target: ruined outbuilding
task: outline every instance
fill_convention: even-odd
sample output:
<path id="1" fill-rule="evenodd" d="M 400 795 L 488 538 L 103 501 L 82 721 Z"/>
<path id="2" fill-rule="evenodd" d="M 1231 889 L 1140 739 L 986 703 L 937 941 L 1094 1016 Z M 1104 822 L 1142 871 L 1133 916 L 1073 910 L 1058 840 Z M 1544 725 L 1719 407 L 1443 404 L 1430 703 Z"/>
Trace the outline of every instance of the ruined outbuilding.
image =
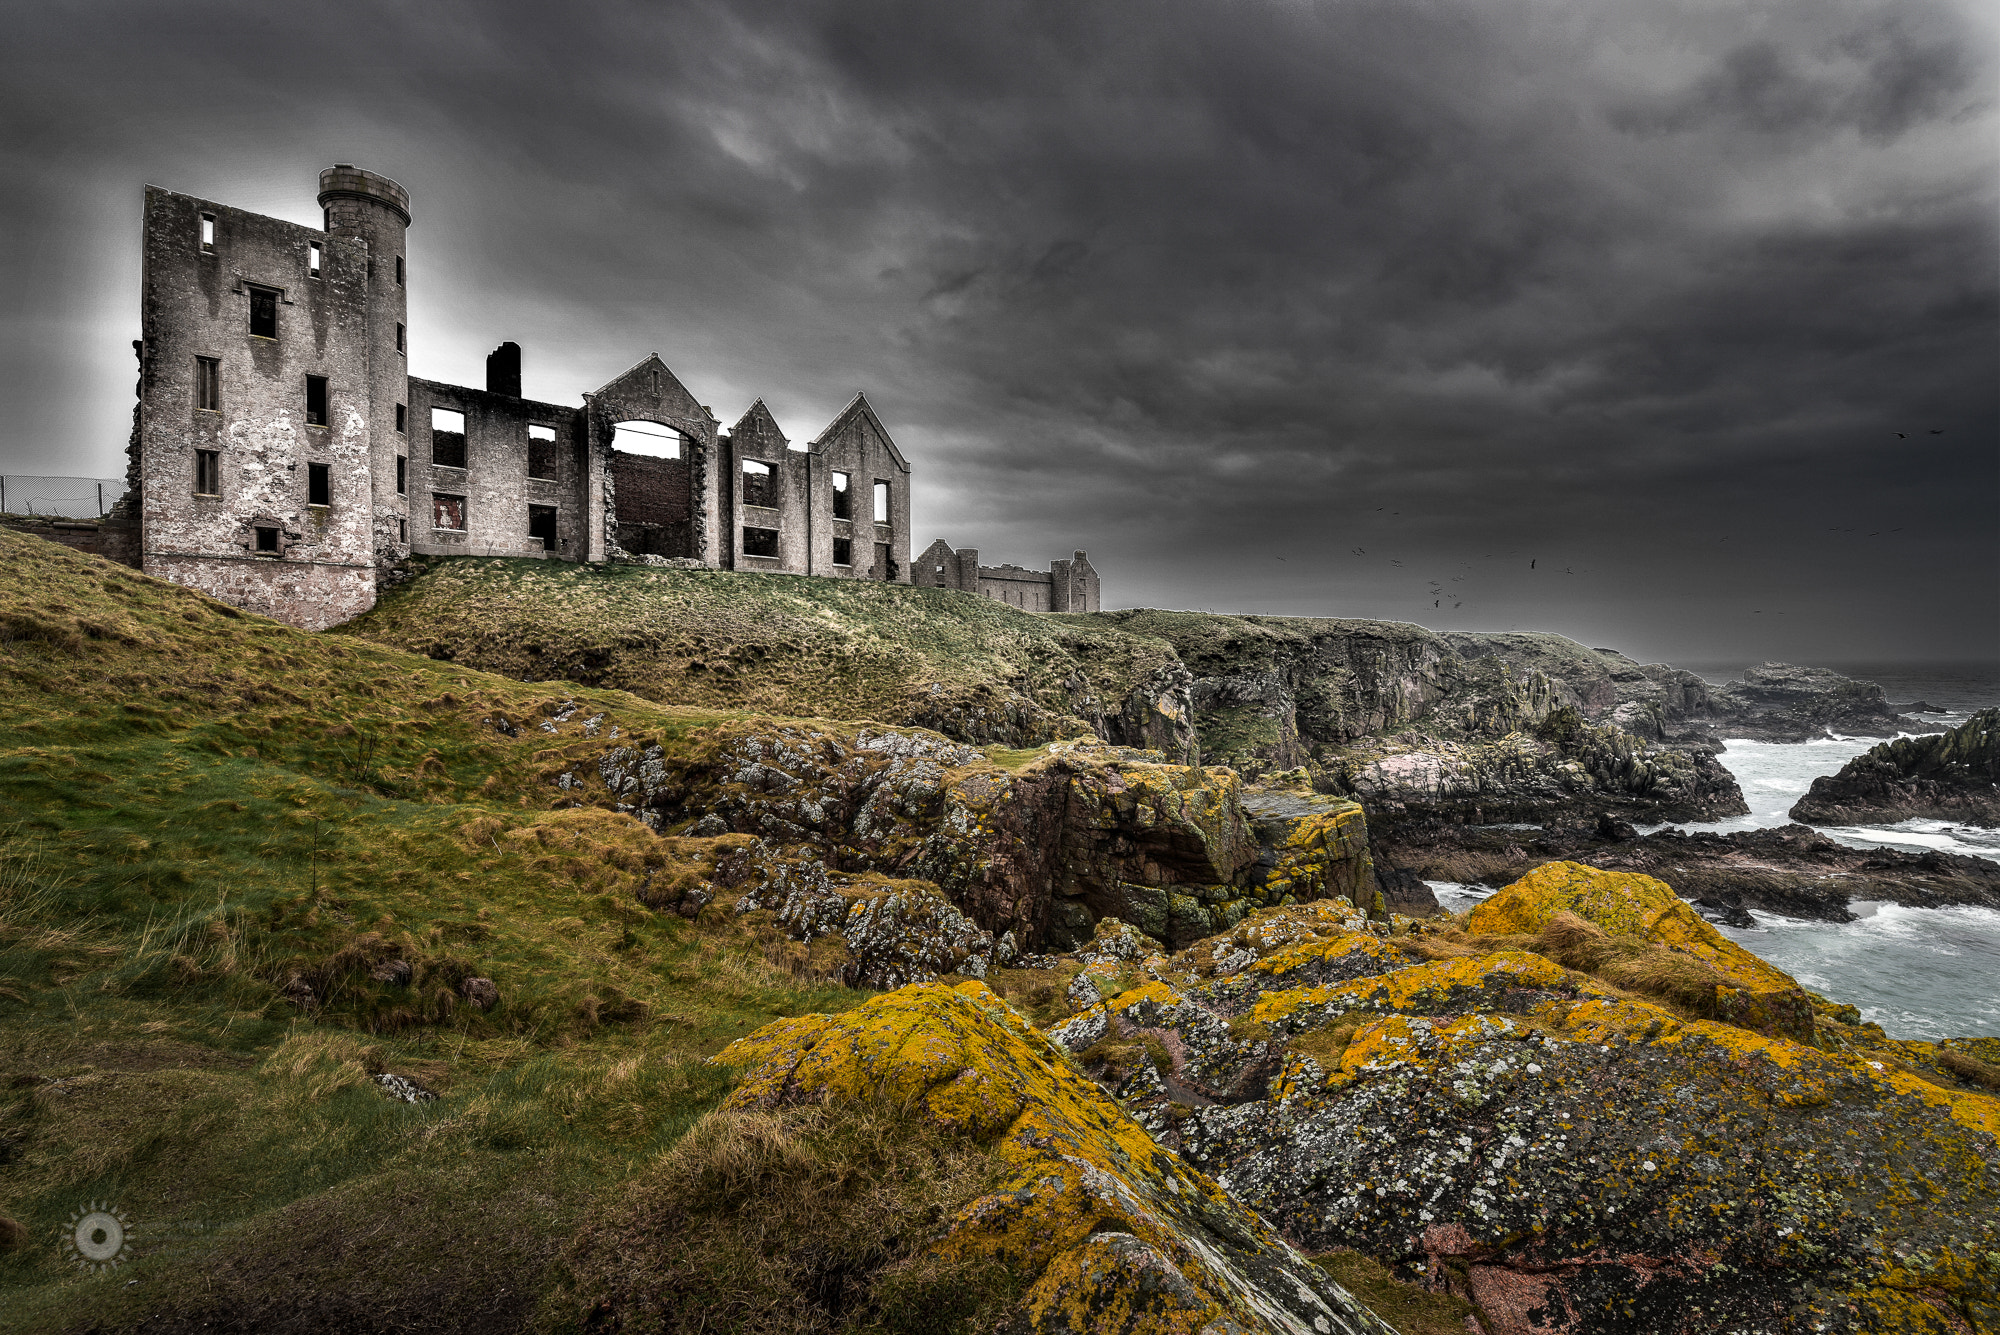
<path id="1" fill-rule="evenodd" d="M 917 559 L 912 581 L 916 585 L 956 589 L 1001 602 L 1031 612 L 1095 612 L 1100 610 L 1099 577 L 1082 550 L 1075 550 L 1072 558 L 1055 560 L 1048 571 L 1031 570 L 1017 565 L 981 566 L 977 548 L 952 549 L 942 538 L 929 546 Z"/>
<path id="2" fill-rule="evenodd" d="M 504 342 L 488 359 L 485 388 L 441 384 L 409 375 L 408 284 L 422 279 L 407 261 L 410 200 L 401 185 L 374 173 L 343 164 L 320 173 L 318 230 L 150 186 L 145 195 L 141 374 L 131 474 L 145 571 L 307 629 L 326 628 L 372 607 L 385 576 L 411 555 L 483 555 L 595 562 L 622 560 L 910 583 L 909 464 L 863 394 L 855 396 L 810 442 L 789 442 L 760 400 L 728 431 L 654 353 L 571 406 L 524 399 L 519 345 Z"/>

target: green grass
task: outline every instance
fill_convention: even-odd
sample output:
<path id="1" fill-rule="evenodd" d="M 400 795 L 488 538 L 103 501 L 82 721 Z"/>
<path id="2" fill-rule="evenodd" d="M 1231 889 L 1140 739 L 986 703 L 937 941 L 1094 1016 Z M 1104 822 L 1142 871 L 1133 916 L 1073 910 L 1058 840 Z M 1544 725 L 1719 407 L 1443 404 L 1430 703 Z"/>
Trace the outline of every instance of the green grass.
<path id="1" fill-rule="evenodd" d="M 1120 711 L 1128 695 L 1175 655 L 1163 641 L 1109 626 L 1077 625 L 951 590 L 790 575 L 467 558 L 431 560 L 423 573 L 385 596 L 377 608 L 342 629 L 345 635 L 522 679 L 566 679 L 625 690 L 648 699 L 712 709 L 919 724 L 977 743 L 1031 746 L 1083 731 L 1083 724 Z"/>
<path id="2" fill-rule="evenodd" d="M 752 930 L 725 916 L 695 924 L 646 910 L 636 895 L 649 876 L 694 874 L 719 841 L 658 839 L 631 818 L 600 810 L 557 810 L 547 774 L 619 729 L 621 740 L 679 747 L 731 711 L 663 707 L 621 692 L 512 681 L 344 636 L 304 634 L 57 546 L 3 532 L 0 539 L 0 959 L 0 1215 L 25 1227 L 22 1244 L 0 1254 L 0 1301 L 10 1331 L 120 1330 L 151 1317 L 160 1329 L 315 1330 L 415 1313 L 431 1327 L 506 1331 L 533 1319 L 549 1265 L 595 1202 L 668 1149 L 724 1095 L 727 1076 L 702 1060 L 771 1017 L 854 1006 L 862 997 L 770 964 Z M 66 1220 L 101 1200 L 134 1222 L 136 1257 L 105 1276 L 81 1273 L 58 1247 Z M 416 1107 L 383 1098 L 372 1079 L 381 1070 L 407 1075 L 440 1096 Z M 493 979 L 502 1002 L 483 1012 L 461 995 L 469 976 Z M 556 735 L 537 726 L 570 700 L 581 706 Z M 536 1321 L 559 1328 L 577 1315 L 545 1310 Z"/>

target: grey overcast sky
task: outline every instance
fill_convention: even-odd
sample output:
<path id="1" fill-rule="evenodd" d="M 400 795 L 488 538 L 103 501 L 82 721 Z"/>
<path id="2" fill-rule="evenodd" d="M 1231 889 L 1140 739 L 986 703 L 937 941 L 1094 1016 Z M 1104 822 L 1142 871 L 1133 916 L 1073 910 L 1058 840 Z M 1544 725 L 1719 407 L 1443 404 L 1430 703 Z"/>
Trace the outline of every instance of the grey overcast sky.
<path id="1" fill-rule="evenodd" d="M 480 384 L 483 352 L 504 338 L 524 344 L 528 393 L 569 403 L 654 349 L 728 423 L 760 394 L 794 437 L 810 436 L 863 387 L 915 465 L 915 533 L 1029 565 L 1088 547 L 1111 605 L 1374 617 L 1454 629 L 1551 629 L 1657 661 L 2000 658 L 2000 247 L 1996 242 L 1999 8 L 1973 0 L 1145 0 L 840 0 L 836 3 L 12 3 L 1 53 L 0 465 L 10 472 L 120 474 L 132 398 L 141 191 L 146 182 L 311 224 L 318 169 L 352 161 L 409 188 L 413 371 Z"/>

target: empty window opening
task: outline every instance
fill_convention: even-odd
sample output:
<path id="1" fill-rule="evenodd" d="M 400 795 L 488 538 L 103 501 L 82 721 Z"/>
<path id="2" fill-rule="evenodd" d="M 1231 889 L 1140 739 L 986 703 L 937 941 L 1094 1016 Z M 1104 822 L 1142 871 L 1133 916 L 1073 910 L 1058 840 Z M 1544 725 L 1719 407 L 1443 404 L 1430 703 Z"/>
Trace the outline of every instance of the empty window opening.
<path id="1" fill-rule="evenodd" d="M 308 463 L 308 504 L 314 506 L 330 506 L 331 500 L 330 465 L 323 463 Z"/>
<path id="2" fill-rule="evenodd" d="M 875 546 L 875 563 L 874 578 L 885 581 L 895 581 L 898 573 L 895 563 L 892 558 L 890 544 L 878 543 Z"/>
<path id="3" fill-rule="evenodd" d="M 761 557 L 778 557 L 779 531 L 774 529 L 746 526 L 743 530 L 743 547 L 745 555 Z"/>
<path id="4" fill-rule="evenodd" d="M 323 249 L 319 243 L 308 243 L 308 267 L 309 277 L 318 278 L 322 276 L 323 268 Z"/>
<path id="5" fill-rule="evenodd" d="M 326 426 L 328 422 L 328 382 L 327 377 L 308 375 L 306 379 L 306 423 L 310 426 Z"/>
<path id="6" fill-rule="evenodd" d="M 771 465 L 757 460 L 744 460 L 742 464 L 742 499 L 744 505 L 770 508 L 776 505 L 775 488 Z"/>
<path id="7" fill-rule="evenodd" d="M 195 357 L 195 405 L 198 410 L 209 411 L 219 411 L 219 359 L 210 357 Z"/>
<path id="8" fill-rule="evenodd" d="M 251 288 L 249 292 L 249 332 L 251 336 L 276 339 L 277 335 L 278 292 L 274 289 L 262 288 Z"/>
<path id="9" fill-rule="evenodd" d="M 395 486 L 396 494 L 403 495 L 407 493 L 407 456 L 397 455 L 395 469 Z"/>
<path id="10" fill-rule="evenodd" d="M 275 553 L 279 551 L 279 530 L 275 527 L 257 526 L 254 531 L 255 535 L 256 550 L 260 552 Z"/>
<path id="11" fill-rule="evenodd" d="M 395 324 L 395 348 L 399 352 L 406 352 L 406 341 L 405 326 L 400 321 Z"/>
<path id="12" fill-rule="evenodd" d="M 452 410 L 433 407 L 431 411 L 431 461 L 434 466 L 460 468 L 467 467 L 467 455 L 464 413 Z"/>
<path id="13" fill-rule="evenodd" d="M 220 495 L 219 468 L 219 450 L 196 450 L 195 455 L 195 480 L 194 491 L 201 495 Z"/>
<path id="14" fill-rule="evenodd" d="M 875 523 L 888 523 L 890 518 L 890 483 L 878 480 L 873 485 L 873 517 Z"/>
<path id="15" fill-rule="evenodd" d="M 529 505 L 528 510 L 528 534 L 531 541 L 540 539 L 544 550 L 555 550 L 558 544 L 557 529 L 557 509 L 553 506 Z"/>
<path id="16" fill-rule="evenodd" d="M 558 478 L 559 456 L 556 444 L 556 434 L 554 428 L 544 425 L 529 425 L 528 430 L 528 475 L 532 478 L 552 480 Z"/>
<path id="17" fill-rule="evenodd" d="M 407 406 L 399 403 L 395 407 L 395 428 L 398 433 L 406 433 L 407 427 Z"/>
<path id="18" fill-rule="evenodd" d="M 837 566 L 852 567 L 852 542 L 850 538 L 842 537 L 835 537 L 832 542 L 833 550 L 832 562 Z"/>
<path id="19" fill-rule="evenodd" d="M 832 518 L 852 520 L 853 503 L 851 474 L 835 471 L 832 475 Z"/>
<path id="20" fill-rule="evenodd" d="M 682 459 L 682 433 L 672 428 L 650 421 L 633 420 L 614 424 L 613 448 L 624 453 L 671 459 Z"/>
<path id="21" fill-rule="evenodd" d="M 406 544 L 408 540 L 407 527 L 407 519 L 399 518 L 397 522 L 398 524 L 398 542 Z"/>
<path id="22" fill-rule="evenodd" d="M 199 222 L 199 248 L 202 253 L 213 253 L 215 248 L 216 219 L 214 214 L 202 213 Z"/>
<path id="23" fill-rule="evenodd" d="M 433 494 L 434 529 L 462 531 L 466 528 L 466 505 L 464 496 L 441 494 Z"/>
<path id="24" fill-rule="evenodd" d="M 403 285 L 405 280 L 405 262 L 403 256 L 397 256 L 394 261 L 395 281 L 398 285 Z"/>

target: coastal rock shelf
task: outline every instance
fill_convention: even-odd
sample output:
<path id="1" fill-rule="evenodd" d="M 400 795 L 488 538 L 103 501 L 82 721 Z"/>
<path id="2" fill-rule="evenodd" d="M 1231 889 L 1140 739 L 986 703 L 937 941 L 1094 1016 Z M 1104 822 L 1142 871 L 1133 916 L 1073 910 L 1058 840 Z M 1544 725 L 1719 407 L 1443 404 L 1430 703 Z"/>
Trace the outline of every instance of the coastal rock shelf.
<path id="1" fill-rule="evenodd" d="M 1991 827 L 2000 826 L 2000 709 L 1988 709 L 1946 733 L 1897 739 L 1876 747 L 1848 762 L 1836 775 L 1816 778 L 1807 794 L 1790 810 L 1792 819 L 1816 825 L 1867 825 L 1892 823 L 1908 819 L 1937 819 Z"/>

